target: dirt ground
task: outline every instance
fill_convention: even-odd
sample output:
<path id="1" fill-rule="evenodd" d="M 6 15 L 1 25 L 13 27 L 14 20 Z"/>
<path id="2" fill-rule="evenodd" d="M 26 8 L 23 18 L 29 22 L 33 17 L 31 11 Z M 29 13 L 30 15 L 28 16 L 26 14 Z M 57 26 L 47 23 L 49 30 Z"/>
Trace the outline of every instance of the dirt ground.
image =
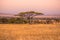
<path id="1" fill-rule="evenodd" d="M 60 40 L 60 24 L 0 24 L 0 40 Z"/>

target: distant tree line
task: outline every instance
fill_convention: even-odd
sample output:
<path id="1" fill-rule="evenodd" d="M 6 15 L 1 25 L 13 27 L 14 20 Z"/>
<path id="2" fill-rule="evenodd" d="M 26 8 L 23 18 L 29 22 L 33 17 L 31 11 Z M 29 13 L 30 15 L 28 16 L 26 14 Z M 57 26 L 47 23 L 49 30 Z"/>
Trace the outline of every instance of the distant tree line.
<path id="1" fill-rule="evenodd" d="M 14 16 L 21 16 L 18 18 L 19 17 L 14 18 L 13 17 L 11 18 L 10 18 L 6 17 L 8 18 L 4 17 L 0 17 L 0 24 L 49 24 L 53 23 L 51 24 L 56 23 L 60 23 L 60 19 L 58 18 L 34 18 L 34 16 L 41 15 L 43 15 L 43 13 L 41 13 L 33 11 L 30 11 L 26 12 L 21 12 L 18 14 Z"/>
<path id="2" fill-rule="evenodd" d="M 23 19 L 19 18 L 6 18 L 2 17 L 4 18 L 0 18 L 0 24 L 3 24 L 1 23 L 6 24 L 11 24 L 11 23 L 13 24 L 18 23 L 16 24 L 20 23 L 18 24 L 22 23 L 21 24 L 23 23 Z"/>
<path id="3" fill-rule="evenodd" d="M 31 23 L 29 19 L 17 18 L 8 18 L 2 17 L 4 18 L 0 18 L 0 24 L 51 24 L 56 23 L 60 23 L 60 19 L 48 19 L 50 18 L 44 19 L 46 18 L 38 19 L 40 18 L 34 19 L 36 18 L 32 19 L 31 18 Z"/>

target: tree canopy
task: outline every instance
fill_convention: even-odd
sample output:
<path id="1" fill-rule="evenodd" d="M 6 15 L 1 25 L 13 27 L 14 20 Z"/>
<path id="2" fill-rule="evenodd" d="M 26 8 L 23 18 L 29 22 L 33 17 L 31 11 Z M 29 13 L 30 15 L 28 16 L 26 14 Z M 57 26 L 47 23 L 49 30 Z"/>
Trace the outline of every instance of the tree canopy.
<path id="1" fill-rule="evenodd" d="M 17 16 L 19 16 L 25 20 L 26 19 L 29 20 L 29 23 L 31 23 L 31 19 L 33 19 L 33 17 L 38 15 L 43 15 L 43 13 L 35 12 L 35 11 L 20 12 Z M 25 19 L 24 18 L 25 18 Z"/>
<path id="2" fill-rule="evenodd" d="M 29 11 L 25 12 L 21 12 L 16 16 L 27 17 L 31 17 L 39 15 L 43 15 L 43 13 L 41 13 L 33 11 Z"/>

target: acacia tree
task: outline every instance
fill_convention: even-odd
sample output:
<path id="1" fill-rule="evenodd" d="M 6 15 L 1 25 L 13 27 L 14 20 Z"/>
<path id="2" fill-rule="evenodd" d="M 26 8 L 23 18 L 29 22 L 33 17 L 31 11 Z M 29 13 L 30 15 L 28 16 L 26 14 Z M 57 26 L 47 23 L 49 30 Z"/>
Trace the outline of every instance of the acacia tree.
<path id="1" fill-rule="evenodd" d="M 16 16 L 19 16 L 24 19 L 28 19 L 29 20 L 29 24 L 31 24 L 31 22 L 34 16 L 41 15 L 43 15 L 43 13 L 41 13 L 33 11 L 30 11 L 26 12 L 21 12 Z"/>

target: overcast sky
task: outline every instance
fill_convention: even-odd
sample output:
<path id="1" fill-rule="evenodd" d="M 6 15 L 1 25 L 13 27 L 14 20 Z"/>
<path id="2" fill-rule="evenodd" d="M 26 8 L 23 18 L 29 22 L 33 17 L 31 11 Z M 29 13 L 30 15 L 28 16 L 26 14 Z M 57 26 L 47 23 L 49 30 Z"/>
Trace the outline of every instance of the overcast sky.
<path id="1" fill-rule="evenodd" d="M 20 12 L 27 11 L 35 11 L 44 13 L 46 15 L 60 15 L 60 0 L 0 0 L 0 13 L 7 13 L 16 14 Z"/>

